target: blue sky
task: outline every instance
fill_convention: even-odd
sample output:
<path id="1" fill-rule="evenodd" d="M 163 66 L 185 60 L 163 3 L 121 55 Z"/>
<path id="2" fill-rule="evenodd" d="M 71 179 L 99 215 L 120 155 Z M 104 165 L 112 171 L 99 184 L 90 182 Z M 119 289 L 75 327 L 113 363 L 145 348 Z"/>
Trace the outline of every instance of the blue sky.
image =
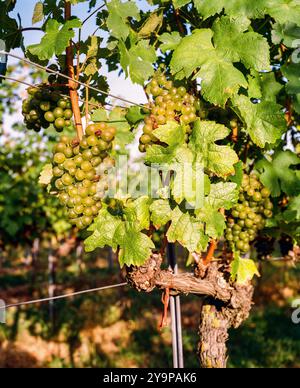
<path id="1" fill-rule="evenodd" d="M 110 88 L 112 94 L 125 97 L 128 99 L 138 103 L 144 103 L 146 100 L 142 87 L 132 84 L 130 80 L 124 78 L 124 76 L 119 77 L 116 72 L 107 74 L 105 67 L 102 72 L 108 77 L 108 81 Z M 37 1 L 38 0 L 17 0 L 17 4 L 14 10 L 11 14 L 11 16 L 17 17 L 18 12 L 21 16 L 23 28 L 32 26 L 32 18 L 34 7 Z M 89 15 L 88 10 L 88 2 L 83 2 L 73 7 L 73 14 L 83 20 Z M 43 35 L 37 31 L 24 32 L 25 42 L 25 46 L 36 43 L 38 43 Z M 87 37 L 94 32 L 96 27 L 95 22 L 95 17 L 92 17 L 89 22 L 84 25 L 83 38 Z M 23 55 L 20 50 L 15 50 L 15 53 Z M 98 0 L 98 6 L 102 4 L 102 0 Z M 142 0 L 140 4 L 145 2 Z M 41 25 L 37 24 L 38 28 Z M 10 61 L 14 61 L 11 58 Z"/>

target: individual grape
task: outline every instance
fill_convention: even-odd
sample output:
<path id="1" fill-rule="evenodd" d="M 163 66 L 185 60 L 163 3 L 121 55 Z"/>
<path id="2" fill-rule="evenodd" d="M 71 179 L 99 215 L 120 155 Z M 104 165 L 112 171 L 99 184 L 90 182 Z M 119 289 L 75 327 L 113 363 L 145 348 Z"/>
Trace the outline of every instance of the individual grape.
<path id="1" fill-rule="evenodd" d="M 93 154 L 91 150 L 89 149 L 87 149 L 82 152 L 82 156 L 85 161 L 91 161 L 92 157 L 93 159 Z"/>
<path id="2" fill-rule="evenodd" d="M 64 163 L 64 162 L 66 158 L 64 154 L 62 153 L 56 153 L 54 156 L 54 162 L 58 164 L 60 164 Z"/>
<path id="3" fill-rule="evenodd" d="M 87 138 L 87 142 L 90 147 L 97 146 L 98 144 L 98 139 L 95 135 L 91 135 Z"/>
<path id="4" fill-rule="evenodd" d="M 59 129 L 63 129 L 65 126 L 65 120 L 62 118 L 56 118 L 56 119 L 54 123 L 55 128 L 59 130 Z"/>
<path id="5" fill-rule="evenodd" d="M 62 179 L 63 184 L 67 186 L 70 186 L 73 182 L 73 178 L 68 174 L 64 174 L 61 179 Z"/>
<path id="6" fill-rule="evenodd" d="M 75 176 L 76 180 L 80 181 L 84 181 L 82 180 L 86 179 L 86 175 L 84 171 L 80 169 L 77 169 L 76 174 L 75 172 Z"/>
<path id="7" fill-rule="evenodd" d="M 55 118 L 63 118 L 64 116 L 64 112 L 62 108 L 58 107 L 53 110 L 53 115 L 54 113 Z"/>
<path id="8" fill-rule="evenodd" d="M 92 170 L 93 168 L 92 164 L 88 161 L 84 161 L 81 163 L 81 167 L 82 171 L 87 172 Z"/>

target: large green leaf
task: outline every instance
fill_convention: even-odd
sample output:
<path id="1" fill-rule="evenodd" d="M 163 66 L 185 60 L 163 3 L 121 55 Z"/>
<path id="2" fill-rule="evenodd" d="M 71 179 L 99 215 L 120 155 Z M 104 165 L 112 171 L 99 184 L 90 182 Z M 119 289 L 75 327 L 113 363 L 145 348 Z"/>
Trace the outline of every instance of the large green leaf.
<path id="1" fill-rule="evenodd" d="M 142 84 L 147 80 L 154 74 L 153 62 L 155 62 L 156 58 L 156 52 L 154 47 L 150 44 L 148 40 L 140 40 L 128 49 L 122 41 L 119 42 L 120 57 L 120 61 L 121 65 L 127 76 L 130 75 L 131 80 L 135 83 Z"/>
<path id="2" fill-rule="evenodd" d="M 106 246 L 110 246 L 114 249 L 117 249 L 118 243 L 116 240 L 115 235 L 118 228 L 123 227 L 123 221 L 118 217 L 114 216 L 110 213 L 104 207 L 99 213 L 98 217 L 95 219 L 94 223 L 87 229 L 93 233 L 85 240 L 85 250 L 88 252 L 94 251 L 97 248 L 102 248 Z"/>
<path id="3" fill-rule="evenodd" d="M 223 176 L 224 177 L 235 172 L 234 164 L 238 163 L 238 155 L 228 146 L 221 146 L 216 144 L 216 141 L 221 140 L 228 136 L 231 131 L 223 125 L 210 121 L 202 121 L 198 119 L 196 122 L 191 136 L 190 145 L 201 158 L 205 168 L 219 176 Z"/>
<path id="4" fill-rule="evenodd" d="M 151 220 L 156 228 L 160 228 L 161 226 L 165 225 L 170 221 L 171 217 L 171 213 L 172 211 L 168 200 L 160 199 L 155 201 L 154 201 L 150 207 L 151 216 Z"/>
<path id="5" fill-rule="evenodd" d="M 213 39 L 216 49 L 226 58 L 233 62 L 237 62 L 242 61 L 246 67 L 260 71 L 270 69 L 270 62 L 269 45 L 266 39 L 261 35 L 252 31 L 248 31 L 250 26 L 250 20 L 245 17 L 238 17 L 234 18 L 222 17 L 214 22 L 212 29 L 214 32 Z"/>
<path id="6" fill-rule="evenodd" d="M 194 70 L 198 68 L 206 62 L 210 57 L 214 51 L 214 48 L 212 44 L 212 38 L 213 34 L 210 29 L 200 29 L 193 31 L 192 35 L 184 37 L 174 51 L 172 59 L 170 64 L 172 73 L 175 74 L 178 79 L 188 78 L 192 74 Z"/>
<path id="7" fill-rule="evenodd" d="M 224 106 L 228 99 L 236 94 L 241 86 L 247 89 L 247 82 L 242 72 L 237 69 L 230 60 L 225 57 L 223 52 L 215 48 L 212 43 L 213 32 L 209 29 L 199 29 L 193 31 L 192 35 L 184 37 L 174 51 L 170 65 L 172 73 L 179 79 L 187 78 L 191 76 L 195 71 L 199 70 L 194 77 L 199 77 L 202 81 L 201 85 L 203 94 L 206 100 L 218 105 Z"/>
<path id="8" fill-rule="evenodd" d="M 273 17 L 276 21 L 283 24 L 289 22 L 297 24 L 299 27 L 300 23 L 300 0 L 266 0 L 267 9 L 267 13 Z"/>
<path id="9" fill-rule="evenodd" d="M 257 0 L 253 1 L 245 0 L 194 0 L 195 6 L 205 19 L 216 14 L 217 13 L 221 13 L 224 8 L 226 14 L 232 16 L 245 16 L 249 18 L 263 18 L 266 9 L 265 5 L 268 0 Z"/>
<path id="10" fill-rule="evenodd" d="M 217 210 L 223 208 L 227 210 L 231 209 L 238 199 L 239 192 L 237 188 L 237 184 L 233 182 L 220 182 L 215 184 L 211 184 L 211 189 L 209 195 L 205 199 L 205 205 L 213 208 Z"/>
<path id="11" fill-rule="evenodd" d="M 151 239 L 145 234 L 136 229 L 133 224 L 129 223 L 125 223 L 116 230 L 115 238 L 118 243 L 120 247 L 119 257 L 119 261 L 121 266 L 128 265 L 128 266 L 133 265 L 139 266 L 145 263 L 145 262 L 150 256 L 152 251 L 155 247 Z"/>
<path id="12" fill-rule="evenodd" d="M 109 29 L 112 35 L 117 38 L 125 40 L 128 36 L 130 31 L 130 25 L 128 19 L 129 17 L 134 18 L 138 20 L 139 18 L 139 12 L 138 8 L 135 3 L 136 2 L 131 1 L 123 2 L 119 0 L 111 0 L 107 5 L 107 9 L 109 14 L 106 22 Z"/>
<path id="13" fill-rule="evenodd" d="M 175 50 L 181 41 L 181 37 L 179 32 L 175 31 L 171 33 L 163 33 L 163 34 L 159 36 L 159 40 L 162 44 L 160 46 L 161 51 L 164 53 L 169 50 Z"/>
<path id="14" fill-rule="evenodd" d="M 204 231 L 204 224 L 188 213 L 184 213 L 177 207 L 172 211 L 171 218 L 171 225 L 167 233 L 168 241 L 173 243 L 177 241 L 191 252 L 197 252 L 199 253 L 207 248 L 208 240 L 208 236 L 205 236 Z"/>
<path id="15" fill-rule="evenodd" d="M 286 128 L 286 124 L 282 107 L 276 103 L 271 101 L 263 101 L 260 103 L 254 104 L 247 96 L 240 95 L 233 98 L 233 103 L 239 112 L 246 125 L 246 129 L 254 143 L 263 149 L 267 143 L 272 144 L 280 139 Z"/>
<path id="16" fill-rule="evenodd" d="M 285 46 L 290 47 L 295 47 L 295 41 L 300 39 L 300 27 L 295 23 L 288 22 L 283 24 L 279 23 L 275 23 L 273 26 L 272 35 L 272 40 L 274 44 L 277 44 L 284 43 Z"/>
<path id="17" fill-rule="evenodd" d="M 197 216 L 197 218 L 201 221 L 205 223 L 205 234 L 214 239 L 216 239 L 222 237 L 224 233 L 225 227 L 226 229 L 225 217 L 224 215 L 214 208 L 208 205 L 196 212 Z"/>
<path id="18" fill-rule="evenodd" d="M 59 56 L 64 52 L 70 41 L 75 35 L 74 28 L 81 28 L 81 21 L 76 18 L 66 22 L 64 25 L 55 20 L 51 19 L 47 22 L 45 34 L 39 44 L 28 46 L 28 49 L 31 54 L 37 56 L 41 60 L 51 59 L 55 55 Z"/>
<path id="19" fill-rule="evenodd" d="M 300 176 L 299 172 L 291 168 L 300 164 L 300 158 L 295 154 L 290 151 L 278 151 L 268 160 L 265 158 L 261 160 L 256 163 L 256 167 L 261 173 L 260 179 L 263 184 L 269 189 L 274 197 L 278 197 L 283 192 L 289 195 L 296 195 L 300 193 Z"/>

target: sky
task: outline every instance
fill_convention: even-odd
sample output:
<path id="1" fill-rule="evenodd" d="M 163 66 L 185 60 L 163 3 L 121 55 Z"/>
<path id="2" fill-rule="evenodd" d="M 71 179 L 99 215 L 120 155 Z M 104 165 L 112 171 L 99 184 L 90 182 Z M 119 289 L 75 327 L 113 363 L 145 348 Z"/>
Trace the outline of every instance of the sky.
<path id="1" fill-rule="evenodd" d="M 142 87 L 132 83 L 129 79 L 125 79 L 124 75 L 119 76 L 117 72 L 115 72 L 108 74 L 105 68 L 103 68 L 103 73 L 108 77 L 108 81 L 111 93 L 118 96 L 131 100 L 137 103 L 146 103 L 146 98 Z M 38 0 L 17 0 L 17 4 L 13 12 L 9 14 L 16 18 L 18 13 L 21 17 L 23 28 L 32 26 L 32 18 L 34 7 L 37 1 Z M 88 10 L 88 2 L 83 2 L 73 7 L 73 14 L 83 20 L 89 15 Z M 37 31 L 31 32 L 24 32 L 25 42 L 25 46 L 32 44 L 39 43 L 43 34 Z M 83 38 L 86 38 L 94 32 L 96 28 L 95 19 L 94 15 L 87 24 L 86 22 L 83 32 Z M 16 54 L 23 56 L 22 50 L 13 50 Z M 15 63 L 14 59 L 10 58 L 8 63 Z M 102 0 L 97 1 L 98 6 L 101 5 Z M 143 6 L 144 0 L 138 2 Z M 34 26 L 39 27 L 39 23 Z"/>

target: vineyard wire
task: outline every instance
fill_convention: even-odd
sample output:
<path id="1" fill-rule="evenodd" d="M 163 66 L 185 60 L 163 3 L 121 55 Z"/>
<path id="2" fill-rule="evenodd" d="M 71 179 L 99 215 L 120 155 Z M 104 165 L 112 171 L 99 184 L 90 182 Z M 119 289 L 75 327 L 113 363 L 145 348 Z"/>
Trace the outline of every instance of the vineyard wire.
<path id="1" fill-rule="evenodd" d="M 35 304 L 52 301 L 55 300 L 64 299 L 89 293 L 97 292 L 99 291 L 122 287 L 126 286 L 129 283 L 123 282 L 125 283 L 121 283 L 113 285 L 105 286 L 97 288 L 89 289 L 81 291 L 66 294 L 57 296 L 39 299 L 33 300 L 17 303 L 11 304 L 4 306 L 0 307 L 0 311 L 9 308 L 18 307 L 22 306 Z"/>
<path id="2" fill-rule="evenodd" d="M 141 104 L 139 104 L 126 99 L 122 97 L 116 96 L 107 92 L 89 85 L 87 85 L 84 83 L 57 71 L 51 69 L 35 63 L 29 60 L 8 52 L 4 51 L 0 51 L 0 54 L 7 55 L 19 60 L 30 65 L 45 71 L 49 73 L 51 73 L 64 78 L 86 88 L 86 87 L 96 92 L 116 99 L 124 102 L 141 108 L 146 108 Z"/>
<path id="3" fill-rule="evenodd" d="M 14 78 L 6 76 L 0 75 L 0 79 L 1 78 L 15 82 L 22 84 L 26 86 L 38 89 L 39 87 L 39 86 Z M 112 111 L 110 109 L 105 107 L 104 105 L 88 102 L 89 105 L 96 108 L 100 108 L 108 111 Z M 119 106 L 108 103 L 105 103 L 105 106 L 106 105 L 117 108 L 125 109 L 127 108 L 123 106 Z M 70 99 L 70 96 L 62 93 L 58 93 L 61 97 L 65 97 L 69 99 Z M 84 100 L 79 98 L 79 102 L 85 103 L 85 101 Z"/>

